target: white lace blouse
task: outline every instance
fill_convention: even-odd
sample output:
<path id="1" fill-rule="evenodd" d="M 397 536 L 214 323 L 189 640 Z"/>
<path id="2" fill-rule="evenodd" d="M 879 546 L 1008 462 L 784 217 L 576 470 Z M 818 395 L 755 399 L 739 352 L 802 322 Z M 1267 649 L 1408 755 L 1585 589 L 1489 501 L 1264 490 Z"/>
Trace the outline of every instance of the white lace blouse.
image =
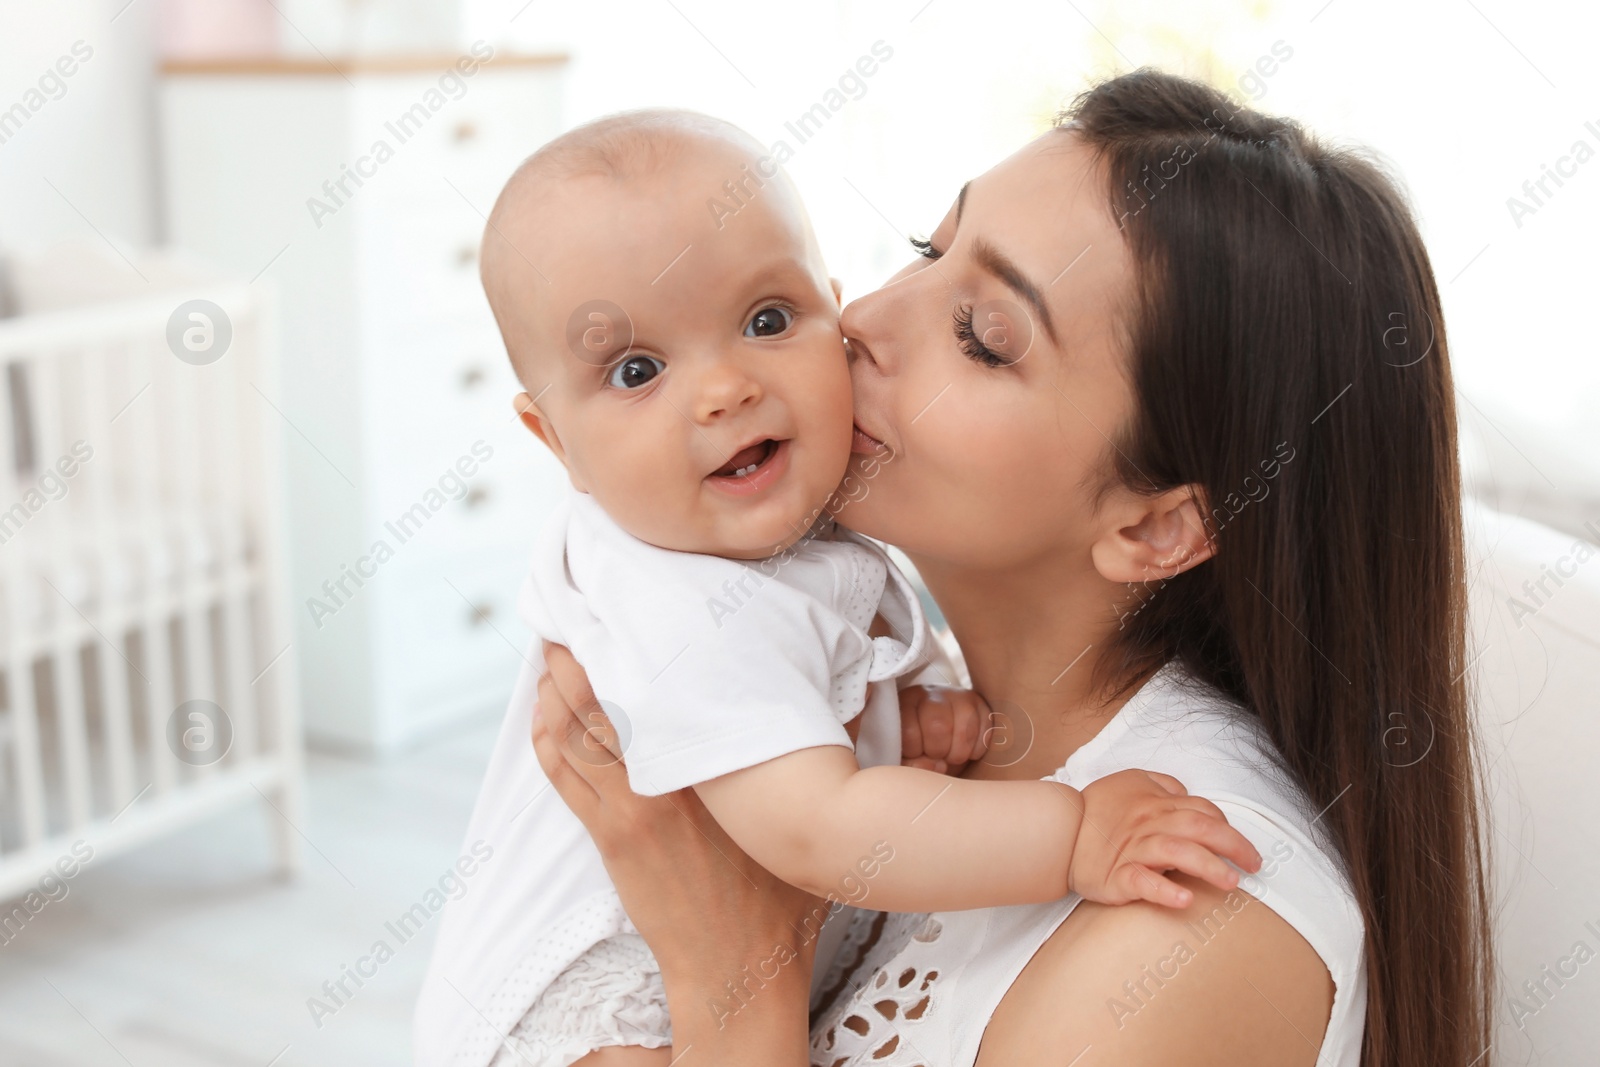
<path id="1" fill-rule="evenodd" d="M 1334 1002 L 1318 1058 L 1319 1067 L 1358 1067 L 1364 1024 L 1363 922 L 1335 849 L 1323 836 L 1306 798 L 1282 773 L 1253 719 L 1170 664 L 1148 681 L 1097 736 L 1070 757 L 1053 778 L 1078 788 L 1121 769 L 1142 768 L 1173 775 L 1193 793 L 1212 800 L 1263 855 L 1263 870 L 1242 880 L 1241 888 L 1277 912 L 1303 936 L 1325 963 L 1335 984 Z M 862 912 L 856 916 L 820 987 L 811 1048 L 812 1067 L 972 1067 L 991 1015 L 1016 977 L 1082 898 L 1074 895 L 1055 903 L 917 915 Z M 1224 907 L 1192 928 L 1197 946 L 1210 938 L 1233 916 Z M 1132 1015 L 1144 1005 L 1135 992 L 1121 1008 Z"/>

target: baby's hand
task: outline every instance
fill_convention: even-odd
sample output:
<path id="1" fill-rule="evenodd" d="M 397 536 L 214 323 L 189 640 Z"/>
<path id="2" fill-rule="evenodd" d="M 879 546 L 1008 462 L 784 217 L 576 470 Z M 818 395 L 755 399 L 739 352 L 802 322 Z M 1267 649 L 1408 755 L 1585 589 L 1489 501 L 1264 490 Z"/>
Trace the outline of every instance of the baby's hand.
<path id="1" fill-rule="evenodd" d="M 902 723 L 902 765 L 958 776 L 969 762 L 981 759 L 986 752 L 991 728 L 991 712 L 983 698 L 973 691 L 939 686 L 909 686 L 899 692 Z"/>
<path id="2" fill-rule="evenodd" d="M 1238 886 L 1238 873 L 1225 859 L 1252 873 L 1261 867 L 1260 855 L 1245 837 L 1229 825 L 1219 808 L 1203 798 L 1188 796 L 1182 784 L 1169 776 L 1131 769 L 1100 778 L 1082 790 L 1084 810 L 1069 874 L 1069 887 L 1090 901 L 1119 905 L 1142 899 L 1177 909 L 1189 906 L 1193 893 L 1164 876 L 1165 871 L 1180 870 L 1228 891 Z"/>

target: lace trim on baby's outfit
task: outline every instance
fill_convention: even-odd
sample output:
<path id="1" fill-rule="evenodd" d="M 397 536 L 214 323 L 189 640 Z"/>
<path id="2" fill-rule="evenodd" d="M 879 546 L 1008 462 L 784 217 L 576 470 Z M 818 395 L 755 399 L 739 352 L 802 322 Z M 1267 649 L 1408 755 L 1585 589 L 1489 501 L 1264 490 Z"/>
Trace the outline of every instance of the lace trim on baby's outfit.
<path id="1" fill-rule="evenodd" d="M 623 932 L 595 943 L 555 979 L 514 1026 L 490 1067 L 566 1067 L 596 1049 L 617 1046 L 665 1047 L 671 1045 L 671 1031 L 661 974 L 642 936 Z"/>
<path id="2" fill-rule="evenodd" d="M 939 919 L 930 915 L 863 912 L 857 915 L 829 973 L 812 1028 L 811 1067 L 857 1067 L 870 1064 L 885 1067 L 928 1067 L 928 1060 L 915 1048 L 918 1025 L 929 1016 L 939 996 L 937 946 L 943 928 Z"/>

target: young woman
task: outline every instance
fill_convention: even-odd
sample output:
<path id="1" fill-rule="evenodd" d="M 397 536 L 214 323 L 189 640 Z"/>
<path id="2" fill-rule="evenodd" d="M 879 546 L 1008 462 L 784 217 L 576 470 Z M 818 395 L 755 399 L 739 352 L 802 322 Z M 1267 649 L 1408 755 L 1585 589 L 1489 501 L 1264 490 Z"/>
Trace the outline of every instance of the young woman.
<path id="1" fill-rule="evenodd" d="M 633 796 L 620 769 L 577 754 L 593 694 L 572 658 L 552 648 L 533 739 L 543 767 L 594 836 L 629 911 L 660 962 L 674 1022 L 674 1050 L 608 1049 L 580 1063 L 1005 1065 L 1027 1063 L 1467 1067 L 1489 1047 L 1489 944 L 1464 662 L 1465 602 L 1452 387 L 1437 289 L 1411 214 L 1391 181 L 1360 153 L 1326 148 L 1293 123 L 1243 109 L 1207 86 L 1145 70 L 1108 81 L 1082 96 L 1054 129 L 967 185 L 911 267 L 845 310 L 862 453 L 842 523 L 905 549 L 943 610 L 978 689 L 1007 723 L 981 759 L 960 765 L 970 739 L 929 738 L 966 777 L 1058 777 L 1075 785 L 1127 765 L 1167 772 L 1220 805 L 1269 862 L 1234 895 L 1186 879 L 1196 902 L 1185 912 L 1079 903 L 856 919 L 808 1028 L 810 950 L 803 919 L 819 902 L 773 879 L 736 849 L 688 792 L 656 799 Z"/>

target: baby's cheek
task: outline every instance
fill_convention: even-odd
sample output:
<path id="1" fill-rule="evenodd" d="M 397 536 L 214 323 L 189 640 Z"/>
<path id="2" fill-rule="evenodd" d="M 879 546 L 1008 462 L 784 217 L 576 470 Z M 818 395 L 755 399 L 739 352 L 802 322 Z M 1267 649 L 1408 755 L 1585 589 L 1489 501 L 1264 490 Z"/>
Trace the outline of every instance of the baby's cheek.
<path id="1" fill-rule="evenodd" d="M 686 484 L 689 477 L 687 459 L 673 452 L 678 442 L 658 439 L 644 443 L 634 440 L 642 435 L 636 431 L 616 434 L 609 440 L 591 440 L 581 459 L 582 477 L 590 493 L 617 522 L 634 535 L 659 545 L 680 525 L 684 499 L 694 487 Z"/>
<path id="2" fill-rule="evenodd" d="M 823 433 L 827 434 L 835 445 L 841 444 L 848 453 L 853 421 L 853 390 L 848 366 L 841 350 L 837 359 L 831 359 L 825 363 L 809 391 L 816 399 L 816 417 Z"/>

